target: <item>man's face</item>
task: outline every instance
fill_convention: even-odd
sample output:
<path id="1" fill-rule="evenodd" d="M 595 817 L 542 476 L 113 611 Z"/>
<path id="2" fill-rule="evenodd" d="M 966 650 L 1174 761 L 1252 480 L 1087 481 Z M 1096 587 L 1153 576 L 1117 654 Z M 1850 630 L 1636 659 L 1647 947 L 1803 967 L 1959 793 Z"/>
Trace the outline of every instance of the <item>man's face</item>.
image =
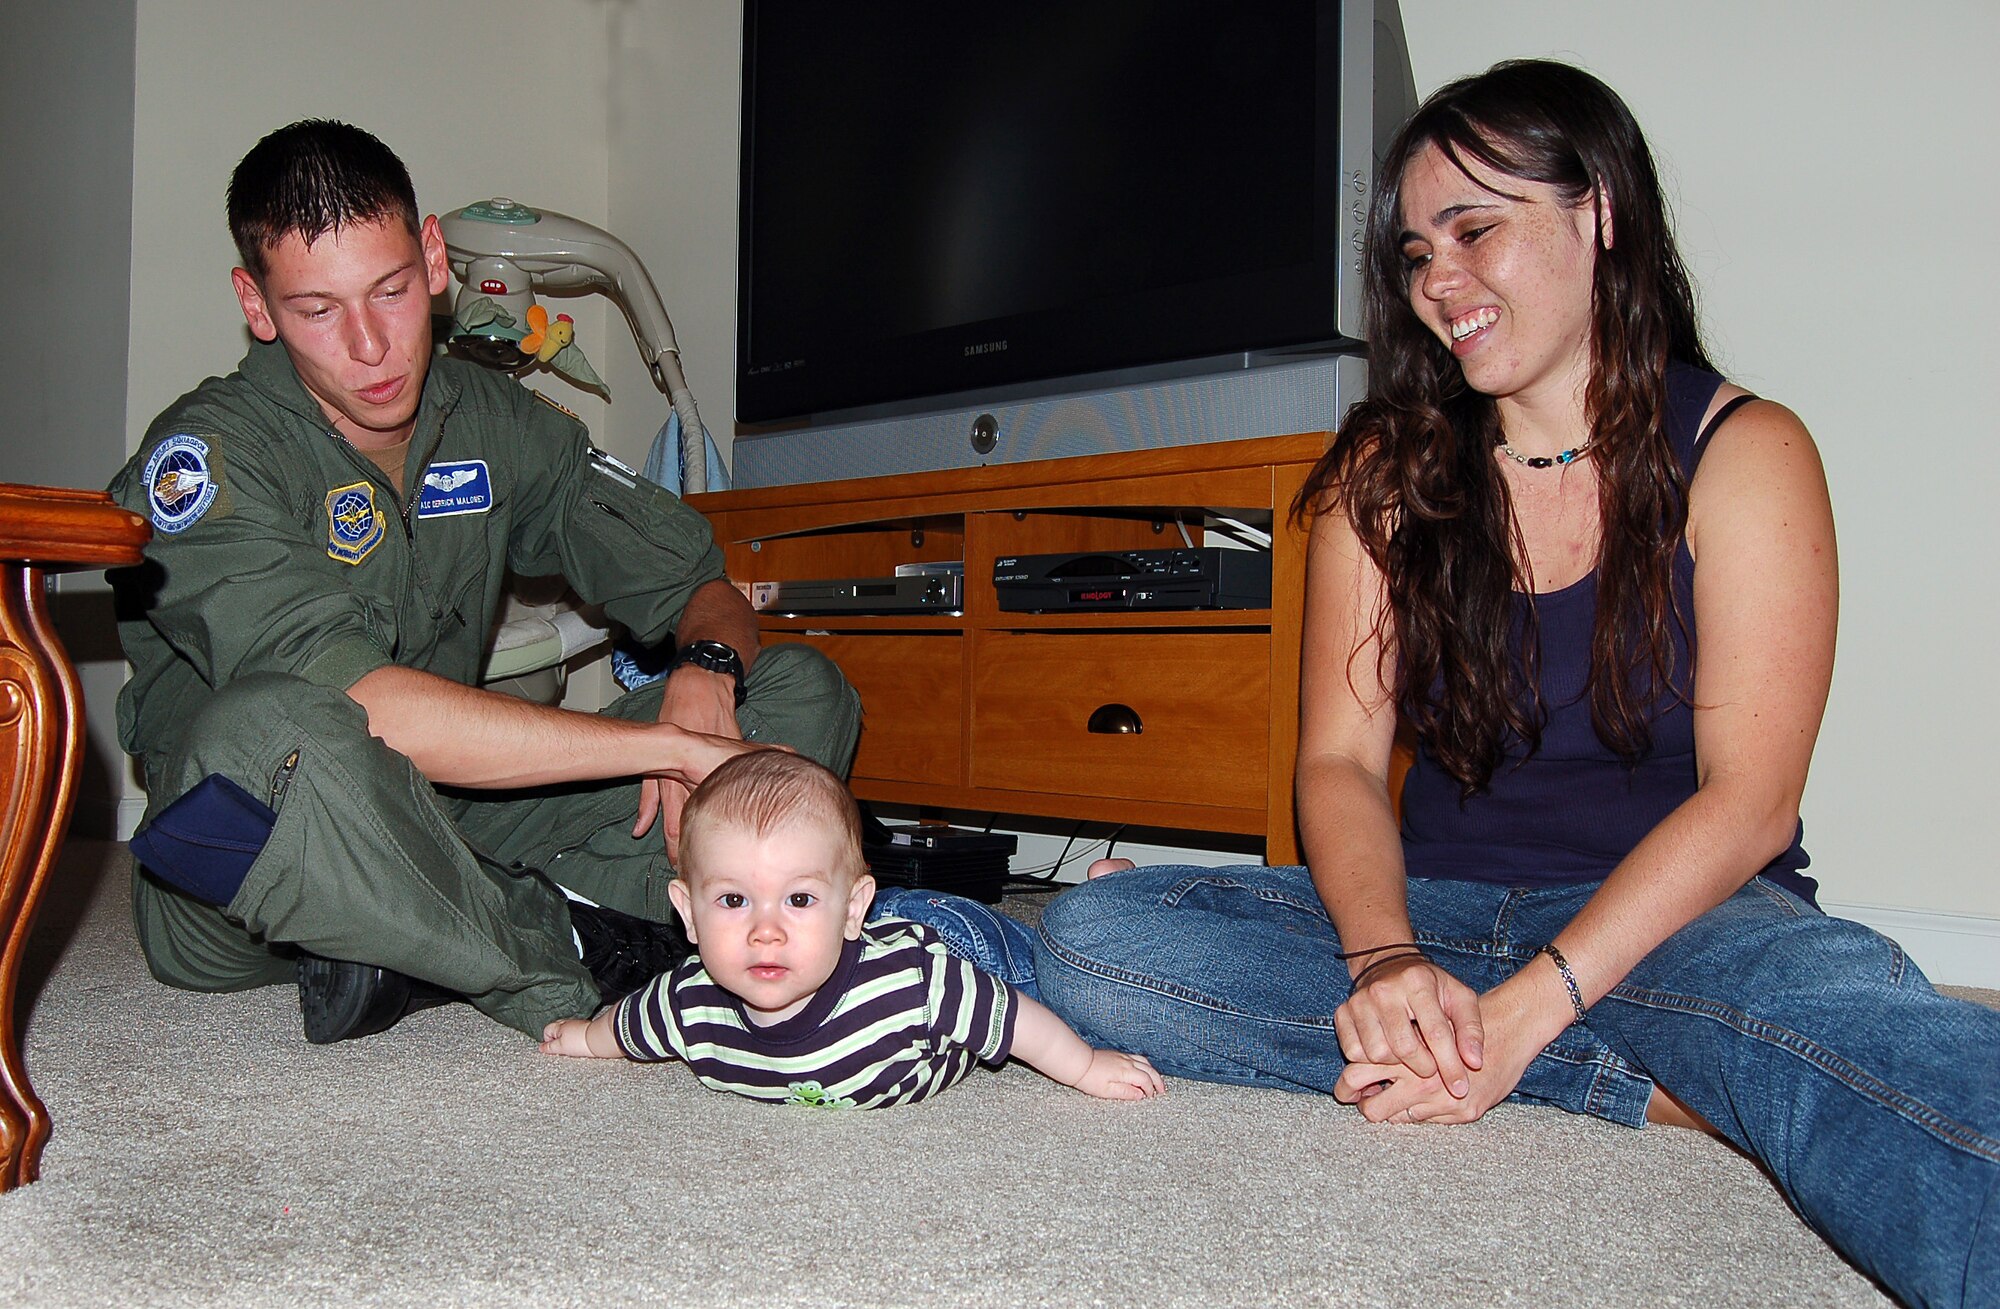
<path id="1" fill-rule="evenodd" d="M 752 1022 L 766 1026 L 800 1012 L 833 973 L 845 940 L 857 939 L 876 887 L 871 876 L 852 874 L 856 853 L 830 831 L 800 821 L 760 836 L 743 828 L 719 825 L 698 838 L 699 869 L 670 882 L 669 892 L 712 979 L 743 1001 Z"/>
<path id="2" fill-rule="evenodd" d="M 398 444 L 410 435 L 432 353 L 431 300 L 449 284 L 444 242 L 434 216 L 424 219 L 420 235 L 412 235 L 397 218 L 343 226 L 322 235 L 310 245 L 294 232 L 266 251 L 266 270 L 261 279 L 238 267 L 232 281 L 246 320 L 258 340 L 282 342 L 303 383 L 338 432 L 359 449 L 380 449 Z"/>

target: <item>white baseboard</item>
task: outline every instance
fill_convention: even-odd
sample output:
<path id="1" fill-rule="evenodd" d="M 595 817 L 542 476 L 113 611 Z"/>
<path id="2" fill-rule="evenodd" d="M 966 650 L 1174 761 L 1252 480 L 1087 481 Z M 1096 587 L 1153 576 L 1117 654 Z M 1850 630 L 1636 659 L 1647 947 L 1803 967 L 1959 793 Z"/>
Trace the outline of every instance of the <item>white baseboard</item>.
<path id="1" fill-rule="evenodd" d="M 1940 911 L 1826 901 L 1821 906 L 1829 914 L 1859 922 L 1897 941 L 1934 984 L 2000 989 L 2000 918 Z M 1056 879 L 1067 882 L 1080 880 L 1089 862 L 1103 854 L 1103 840 L 1076 841 L 1064 855 L 1064 840 L 1042 833 L 1022 833 L 1012 868 L 1017 874 L 1031 870 L 1040 875 L 1060 858 L 1064 861 Z M 1113 852 L 1141 864 L 1185 863 L 1208 866 L 1258 862 L 1254 856 L 1217 851 L 1119 843 Z"/>
<path id="2" fill-rule="evenodd" d="M 1825 902 L 1822 907 L 1830 914 L 1860 922 L 1898 941 L 1935 984 L 1979 987 L 2000 990 L 2000 918 L 1886 906 Z M 1020 848 L 1012 863 L 1014 872 L 1043 874 L 1060 858 L 1064 861 L 1055 878 L 1063 882 L 1080 880 L 1089 862 L 1103 853 L 1103 840 L 1078 840 L 1065 848 L 1064 840 L 1041 833 L 1019 833 Z M 1214 866 L 1257 861 L 1240 853 L 1121 843 L 1113 851 L 1140 864 L 1185 863 Z M 143 816 L 146 800 L 143 795 L 119 800 L 116 816 L 117 840 L 128 840 Z"/>
<path id="3" fill-rule="evenodd" d="M 1826 913 L 1859 922 L 1897 941 L 1934 984 L 2000 989 L 2000 919 L 1950 912 L 1834 902 L 1821 902 Z"/>

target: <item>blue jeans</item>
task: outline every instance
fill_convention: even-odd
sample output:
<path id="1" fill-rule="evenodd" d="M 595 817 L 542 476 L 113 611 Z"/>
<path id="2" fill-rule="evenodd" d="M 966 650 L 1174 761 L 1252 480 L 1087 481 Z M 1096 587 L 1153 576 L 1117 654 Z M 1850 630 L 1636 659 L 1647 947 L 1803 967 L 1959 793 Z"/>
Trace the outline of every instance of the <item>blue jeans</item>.
<path id="1" fill-rule="evenodd" d="M 871 923 L 887 916 L 921 923 L 936 931 L 951 954 L 968 960 L 1031 998 L 1038 998 L 1033 955 L 1034 937 L 1023 924 L 975 900 L 945 893 L 881 885 L 867 918 Z"/>
<path id="2" fill-rule="evenodd" d="M 1829 1242 L 1911 1304 L 2000 1304 L 2000 1012 L 1938 994 L 1896 944 L 1860 925 L 1832 918 L 1761 877 L 1667 940 L 1532 1063 L 1513 1097 L 1639 1126 L 1657 1081 L 1767 1167 L 1792 1206 Z M 1155 867 L 1098 878 L 1060 896 L 1045 910 L 1034 953 L 1042 999 L 1092 1043 L 1142 1053 L 1164 1072 L 1198 1079 L 1328 1092 L 1344 1065 L 1332 1019 L 1350 988 L 1329 918 L 1304 869 Z M 1477 991 L 1486 991 L 1532 960 L 1595 892 L 1597 884 L 1527 889 L 1433 879 L 1410 879 L 1407 896 L 1417 938 L 1436 962 Z"/>

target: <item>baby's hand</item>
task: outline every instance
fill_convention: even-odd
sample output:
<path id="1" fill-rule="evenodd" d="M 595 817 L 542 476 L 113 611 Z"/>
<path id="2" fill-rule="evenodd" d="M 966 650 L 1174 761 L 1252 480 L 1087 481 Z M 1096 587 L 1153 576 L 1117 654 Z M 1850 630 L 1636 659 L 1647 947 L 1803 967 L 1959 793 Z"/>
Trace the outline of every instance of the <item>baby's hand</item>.
<path id="1" fill-rule="evenodd" d="M 539 1048 L 542 1053 L 575 1057 L 593 1057 L 587 1041 L 589 1022 L 582 1019 L 570 1018 L 553 1021 L 546 1026 Z"/>
<path id="2" fill-rule="evenodd" d="M 1162 1077 L 1143 1056 L 1107 1050 L 1093 1050 L 1090 1064 L 1075 1085 L 1077 1089 L 1098 1098 L 1117 1099 L 1141 1099 L 1163 1094 L 1166 1088 Z"/>

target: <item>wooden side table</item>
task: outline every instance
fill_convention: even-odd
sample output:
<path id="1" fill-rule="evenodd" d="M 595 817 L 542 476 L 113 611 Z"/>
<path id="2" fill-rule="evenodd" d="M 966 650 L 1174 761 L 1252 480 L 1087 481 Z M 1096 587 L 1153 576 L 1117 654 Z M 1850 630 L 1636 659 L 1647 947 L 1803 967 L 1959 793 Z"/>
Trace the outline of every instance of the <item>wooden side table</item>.
<path id="1" fill-rule="evenodd" d="M 0 936 L 0 1130 L 0 1192 L 36 1179 L 51 1120 L 25 1074 L 15 1028 L 15 979 L 44 880 L 62 842 L 72 810 L 84 728 L 83 708 L 76 674 L 47 614 L 46 577 L 51 571 L 131 565 L 139 562 L 151 529 L 143 518 L 117 506 L 104 493 L 0 483 Z"/>

